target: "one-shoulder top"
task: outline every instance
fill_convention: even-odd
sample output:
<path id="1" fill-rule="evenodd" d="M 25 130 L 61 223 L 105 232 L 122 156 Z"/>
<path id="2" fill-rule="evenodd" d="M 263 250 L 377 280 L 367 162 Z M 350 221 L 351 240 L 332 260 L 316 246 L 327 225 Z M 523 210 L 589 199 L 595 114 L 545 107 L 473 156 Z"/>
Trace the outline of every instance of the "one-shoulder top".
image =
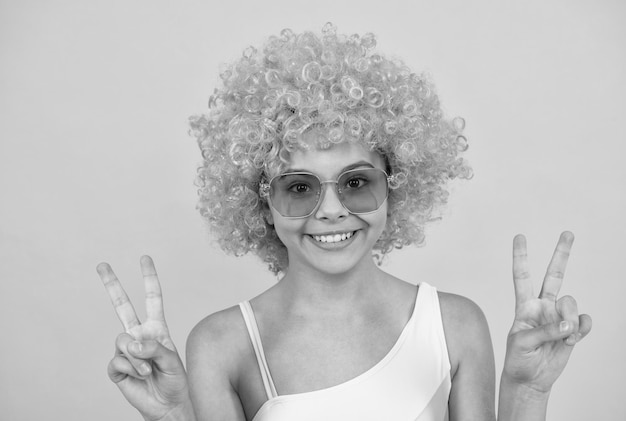
<path id="1" fill-rule="evenodd" d="M 343 383 L 323 389 L 302 393 L 278 395 L 265 357 L 255 316 L 248 300 L 239 304 L 252 342 L 268 399 L 254 416 L 253 421 L 430 421 L 448 421 L 448 403 L 451 386 L 450 365 L 437 292 L 435 288 L 422 281 L 419 287 L 412 315 L 394 345 L 385 357 L 365 372 Z"/>

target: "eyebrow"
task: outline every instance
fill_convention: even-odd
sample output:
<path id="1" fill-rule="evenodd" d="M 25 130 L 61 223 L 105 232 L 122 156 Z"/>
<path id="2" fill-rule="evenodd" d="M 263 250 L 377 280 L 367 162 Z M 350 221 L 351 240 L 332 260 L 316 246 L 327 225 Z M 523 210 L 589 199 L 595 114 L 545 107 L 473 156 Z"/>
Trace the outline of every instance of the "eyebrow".
<path id="1" fill-rule="evenodd" d="M 374 165 L 369 162 L 362 160 L 355 163 L 349 165 L 343 168 L 340 172 L 341 173 L 357 168 L 366 167 L 371 168 L 375 168 Z M 288 168 L 283 172 L 286 173 L 295 172 L 299 172 L 312 173 L 310 170 L 294 168 Z"/>

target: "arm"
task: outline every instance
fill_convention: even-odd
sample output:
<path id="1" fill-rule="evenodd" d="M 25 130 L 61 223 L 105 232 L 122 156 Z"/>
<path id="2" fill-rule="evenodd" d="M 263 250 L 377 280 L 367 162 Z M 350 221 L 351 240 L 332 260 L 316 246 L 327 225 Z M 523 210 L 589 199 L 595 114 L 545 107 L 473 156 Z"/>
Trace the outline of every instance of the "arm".
<path id="1" fill-rule="evenodd" d="M 198 421 L 246 421 L 245 414 L 238 394 L 234 386 L 237 382 L 237 370 L 239 365 L 238 352 L 238 345 L 234 334 L 238 330 L 233 328 L 233 316 L 239 309 L 231 308 L 211 315 L 203 320 L 193 329 L 188 338 L 187 345 L 187 364 L 189 376 L 189 384 L 191 397 Z"/>
<path id="2" fill-rule="evenodd" d="M 515 237 L 513 245 L 513 274 L 516 300 L 515 319 L 507 340 L 507 349 L 501 381 L 498 413 L 500 421 L 542 421 L 546 419 L 547 403 L 552 386 L 564 369 L 574 347 L 591 329 L 591 319 L 587 314 L 579 315 L 576 302 L 572 297 L 567 296 L 557 299 L 561 286 L 568 258 L 574 238 L 570 232 L 564 232 L 561 236 L 547 270 L 539 296 L 535 298 L 529 274 L 525 238 L 520 235 Z"/>
<path id="3" fill-rule="evenodd" d="M 519 421 L 538 421 L 546 419 L 549 392 L 546 393 L 534 390 L 522 384 L 517 383 L 503 374 L 501 381 L 500 387 L 498 411 L 498 421 L 505 421 L 512 420 Z"/>
<path id="4" fill-rule="evenodd" d="M 486 320 L 482 311 L 477 305 L 468 299 L 457 295 L 440 293 L 440 302 L 443 322 L 451 365 L 452 377 L 452 385 L 449 402 L 449 409 L 450 421 L 475 420 L 495 420 L 494 400 L 495 392 L 495 373 L 494 360 L 491 340 Z"/>

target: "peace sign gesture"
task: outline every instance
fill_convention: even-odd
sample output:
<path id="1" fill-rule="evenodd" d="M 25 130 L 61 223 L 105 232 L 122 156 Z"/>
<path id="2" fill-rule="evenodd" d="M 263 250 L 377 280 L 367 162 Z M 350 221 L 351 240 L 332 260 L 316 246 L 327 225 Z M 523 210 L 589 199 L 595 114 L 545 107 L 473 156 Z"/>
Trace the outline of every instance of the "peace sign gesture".
<path id="1" fill-rule="evenodd" d="M 513 243 L 513 273 L 516 301 L 514 322 L 508 337 L 503 377 L 520 385 L 525 385 L 537 392 L 547 394 L 565 367 L 575 344 L 591 331 L 591 317 L 585 314 L 579 316 L 576 302 L 571 296 L 565 296 L 557 299 L 562 283 L 569 254 L 574 238 L 571 232 L 563 232 L 560 237 L 544 278 L 540 295 L 535 298 L 529 272 L 525 237 L 521 235 L 516 236 Z"/>
<path id="2" fill-rule="evenodd" d="M 111 299 L 117 314 L 126 332 L 117 337 L 115 354 L 108 367 L 109 377 L 119 388 L 131 405 L 138 409 L 146 420 L 163 420 L 170 416 L 186 413 L 191 409 L 189 398 L 186 374 L 181 360 L 171 339 L 164 316 L 161 289 L 152 259 L 144 255 L 140 261 L 145 286 L 147 319 L 141 324 L 124 289 L 109 265 L 105 263 L 98 265 L 97 270 Z"/>

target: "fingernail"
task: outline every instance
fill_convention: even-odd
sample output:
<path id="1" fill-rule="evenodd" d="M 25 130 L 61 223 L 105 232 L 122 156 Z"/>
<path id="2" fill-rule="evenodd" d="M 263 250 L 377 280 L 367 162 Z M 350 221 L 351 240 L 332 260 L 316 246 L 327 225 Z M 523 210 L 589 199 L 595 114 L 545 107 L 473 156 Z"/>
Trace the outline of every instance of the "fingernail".
<path id="1" fill-rule="evenodd" d="M 140 374 L 144 375 L 148 375 L 151 371 L 151 369 L 149 365 L 145 363 L 142 363 L 139 367 Z"/>
<path id="2" fill-rule="evenodd" d="M 577 341 L 576 340 L 576 336 L 573 334 L 566 338 L 566 344 L 571 346 L 575 345 Z"/>
<path id="3" fill-rule="evenodd" d="M 134 353 L 141 353 L 142 351 L 142 345 L 140 342 L 134 341 L 129 344 L 130 350 Z"/>
<path id="4" fill-rule="evenodd" d="M 570 323 L 566 321 L 562 321 L 559 326 L 560 332 L 566 332 L 570 330 Z"/>

